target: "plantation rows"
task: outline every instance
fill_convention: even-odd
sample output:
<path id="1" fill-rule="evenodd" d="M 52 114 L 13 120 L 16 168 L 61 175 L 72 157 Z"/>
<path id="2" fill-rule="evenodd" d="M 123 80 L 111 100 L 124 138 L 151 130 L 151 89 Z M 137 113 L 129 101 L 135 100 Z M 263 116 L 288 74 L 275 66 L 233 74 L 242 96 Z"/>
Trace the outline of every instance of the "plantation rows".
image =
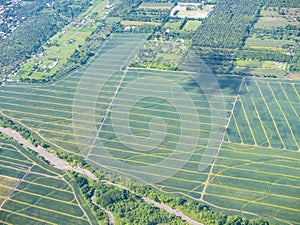
<path id="1" fill-rule="evenodd" d="M 41 87 L 30 88 L 21 86 L 3 86 L 1 94 L 2 113 L 25 125 L 37 133 L 54 148 L 58 148 L 68 151 L 86 155 L 90 152 L 89 159 L 98 162 L 97 143 L 95 147 L 91 143 L 96 134 L 93 118 L 97 121 L 96 128 L 99 128 L 99 122 L 103 121 L 109 105 L 124 72 L 120 70 L 120 64 L 125 64 L 131 46 L 137 45 L 137 41 L 142 37 L 138 35 L 132 38 L 116 35 L 101 49 L 100 56 L 87 69 L 75 73 L 63 81 L 45 88 Z M 193 140 L 188 132 L 197 132 L 196 129 L 185 131 L 184 140 L 180 140 L 180 121 L 187 123 L 188 128 L 195 127 L 195 124 L 190 124 L 189 120 L 190 114 L 186 113 L 179 115 L 175 108 L 166 101 L 151 97 L 142 99 L 135 105 L 130 113 L 130 129 L 142 139 L 149 135 L 148 122 L 153 118 L 159 118 L 166 122 L 168 132 L 164 139 L 151 153 L 132 150 L 124 145 L 131 144 L 128 140 L 119 141 L 115 136 L 111 121 L 110 113 L 104 121 L 100 136 L 105 148 L 112 154 L 107 160 L 112 157 L 124 162 L 131 164 L 146 165 L 150 166 L 166 158 L 180 142 L 181 145 L 180 153 L 185 153 L 184 149 L 193 147 L 190 141 L 196 142 L 198 136 Z M 127 101 L 132 98 L 142 96 L 145 88 L 136 78 L 161 77 L 170 81 L 169 86 L 156 87 L 163 90 L 156 92 L 163 95 L 165 88 L 172 88 L 172 82 L 183 88 L 184 92 L 188 93 L 195 105 L 198 115 L 200 131 L 199 140 L 195 153 L 189 161 L 176 176 L 169 179 L 162 184 L 166 188 L 184 192 L 191 192 L 194 196 L 198 196 L 201 189 L 199 181 L 205 181 L 207 177 L 206 172 L 198 173 L 199 163 L 204 153 L 212 129 L 216 131 L 216 147 L 218 147 L 218 139 L 223 130 L 221 125 L 212 124 L 211 112 L 205 95 L 198 91 L 199 87 L 193 83 L 187 74 L 180 72 L 166 72 L 151 70 L 138 70 L 132 69 L 127 72 L 119 91 L 120 93 L 117 97 L 118 101 Z M 229 113 L 234 96 L 237 92 L 237 88 L 241 81 L 240 77 L 234 77 L 229 81 L 226 76 L 219 79 L 222 90 L 224 99 L 226 104 L 224 109 L 225 113 Z M 115 113 L 119 113 L 113 118 L 120 123 L 126 119 L 120 110 L 116 111 L 113 104 L 111 109 Z M 132 83 L 136 84 L 130 91 L 130 95 L 122 96 L 122 88 Z M 148 146 L 142 142 L 134 147 L 143 149 Z M 180 97 L 172 97 L 180 102 L 185 100 Z M 79 132 L 74 135 L 74 119 L 76 128 Z M 120 102 L 116 107 L 125 107 L 124 103 Z M 155 138 L 151 140 L 158 143 L 161 137 Z M 74 112 L 73 101 L 78 112 Z M 170 165 L 167 169 L 172 170 L 174 165 Z M 96 109 L 93 111 L 94 101 L 96 102 Z M 181 94 L 174 91 L 173 95 Z M 159 174 L 150 174 L 155 177 Z M 185 162 L 178 159 L 177 162 Z M 159 125 L 158 121 L 153 124 Z M 122 45 L 126 43 L 126 48 Z M 163 135 L 163 131 L 158 134 Z M 102 159 L 106 157 L 101 155 Z"/>
<path id="2" fill-rule="evenodd" d="M 0 216 L 0 222 L 19 224 L 67 224 L 71 223 L 76 224 L 79 220 L 81 224 L 91 224 L 90 219 L 80 205 L 77 198 L 74 194 L 74 189 L 66 180 L 60 172 L 55 171 L 49 166 L 45 164 L 43 166 L 38 164 L 38 159 L 33 159 L 28 156 L 28 152 L 22 147 L 4 139 L 0 139 L 0 142 L 3 143 L 0 149 L 1 170 L 0 177 L 3 182 L 0 182 L 0 189 L 5 191 L 4 201 L 2 202 Z M 15 180 L 8 188 L 6 180 L 10 181 Z"/>
<path id="3" fill-rule="evenodd" d="M 263 147 L 244 146 L 239 144 L 232 144 L 224 143 L 221 151 L 213 170 L 213 175 L 211 179 L 204 195 L 204 200 L 219 206 L 226 208 L 247 211 L 272 218 L 278 218 L 296 224 L 300 224 L 299 211 L 300 206 L 299 167 L 300 156 L 297 152 L 276 150 Z M 270 220 L 275 223 L 282 224 L 282 222 Z"/>
<path id="4" fill-rule="evenodd" d="M 297 89 L 299 85 L 298 83 L 283 82 L 275 82 L 267 81 L 263 82 L 253 79 L 246 79 L 241 92 L 239 101 L 236 104 L 233 117 L 228 130 L 228 140 L 232 142 L 241 143 L 252 145 L 259 145 L 263 146 L 283 149 L 298 150 L 300 145 L 299 120 L 299 92 Z"/>
<path id="5" fill-rule="evenodd" d="M 92 163 L 123 174 L 145 178 L 162 179 L 162 181 L 152 185 L 163 191 L 181 194 L 198 199 L 201 197 L 209 203 L 235 210 L 243 210 L 299 223 L 297 199 L 299 195 L 299 188 L 297 184 L 299 157 L 296 152 L 279 150 L 284 149 L 298 150 L 299 146 L 299 134 L 296 126 L 299 124 L 299 97 L 300 87 L 299 83 L 286 81 L 275 82 L 268 80 L 243 79 L 237 76 L 224 76 L 217 77 L 222 93 L 216 92 L 204 93 L 208 77 L 201 77 L 199 85 L 190 77 L 192 73 L 130 68 L 125 68 L 131 56 L 145 36 L 137 34 L 114 34 L 104 46 L 95 60 L 87 68 L 75 72 L 61 81 L 46 87 L 14 85 L 0 86 L 1 113 L 33 131 L 54 148 L 82 155 Z M 208 168 L 199 171 L 199 167 L 204 167 L 203 157 L 212 157 L 205 150 L 208 145 L 212 145 L 214 151 L 221 149 L 211 175 Z M 19 180 L 30 165 L 14 173 Z M 223 145 L 221 143 L 226 124 L 229 125 Z M 167 164 L 161 163 L 175 152 L 175 156 Z M 213 114 L 212 105 L 217 107 L 219 114 Z M 170 176 L 165 171 L 173 171 L 177 172 Z M 193 153 L 189 158 L 189 149 Z M 233 194 L 241 196 L 232 198 Z M 147 171 L 144 167 L 153 168 Z"/>

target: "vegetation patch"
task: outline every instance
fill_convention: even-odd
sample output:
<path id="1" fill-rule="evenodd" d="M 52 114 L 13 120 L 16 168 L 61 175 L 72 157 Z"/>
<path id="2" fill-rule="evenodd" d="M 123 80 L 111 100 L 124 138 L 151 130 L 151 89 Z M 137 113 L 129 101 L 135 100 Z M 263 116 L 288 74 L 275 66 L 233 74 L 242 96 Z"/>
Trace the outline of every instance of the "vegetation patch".
<path id="1" fill-rule="evenodd" d="M 157 26 L 161 24 L 157 22 L 153 22 L 137 21 L 128 21 L 124 20 L 120 22 L 122 23 L 121 24 L 125 26 L 133 26 L 148 25 L 153 25 Z"/>
<path id="2" fill-rule="evenodd" d="M 3 165 L 5 169 L 1 169 L 0 178 L 1 194 L 10 194 L 9 198 L 6 199 L 1 208 L 0 217 L 0 222 L 7 223 L 22 224 L 29 219 L 31 224 L 59 223 L 60 224 L 78 223 L 79 220 L 81 224 L 96 224 L 98 223 L 92 211 L 86 211 L 81 207 L 87 203 L 79 201 L 79 197 L 74 191 L 77 187 L 70 184 L 64 175 L 51 167 L 43 161 L 36 158 L 21 146 L 12 141 L 0 139 L 2 144 L 0 154 L 2 160 L 6 159 L 7 164 Z M 19 153 L 19 157 L 25 157 L 27 160 L 13 161 L 9 161 L 9 154 L 11 151 Z M 19 180 L 14 178 L 5 172 L 8 168 L 13 172 L 23 171 Z M 5 191 L 1 188 L 10 186 L 10 189 Z M 99 221 L 105 222 L 105 216 L 99 219 Z M 30 170 L 34 167 L 39 168 L 39 172 L 36 170 Z M 16 156 L 14 159 L 18 159 Z"/>
<path id="3" fill-rule="evenodd" d="M 139 5 L 139 9 L 169 9 L 167 10 L 171 9 L 171 8 L 173 4 L 169 2 L 162 3 L 152 2 L 141 2 L 143 3 Z"/>
<path id="4" fill-rule="evenodd" d="M 188 31 L 195 31 L 200 27 L 202 23 L 201 21 L 193 20 L 189 20 L 189 22 L 188 20 L 183 28 L 183 30 Z"/>

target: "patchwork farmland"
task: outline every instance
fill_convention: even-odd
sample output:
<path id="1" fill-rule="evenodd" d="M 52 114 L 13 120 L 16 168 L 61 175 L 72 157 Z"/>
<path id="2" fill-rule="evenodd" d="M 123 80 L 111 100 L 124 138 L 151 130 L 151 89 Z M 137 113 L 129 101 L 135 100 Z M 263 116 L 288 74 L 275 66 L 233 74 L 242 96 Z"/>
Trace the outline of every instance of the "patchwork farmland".
<path id="1" fill-rule="evenodd" d="M 1 115 L 12 119 L 33 132 L 53 148 L 85 156 L 92 163 L 114 171 L 123 167 L 122 174 L 139 177 L 152 177 L 163 180 L 151 185 L 164 192 L 180 194 L 194 199 L 203 201 L 227 212 L 241 213 L 245 216 L 258 215 L 267 216 L 275 223 L 289 223 L 300 224 L 299 211 L 299 167 L 300 156 L 298 152 L 300 143 L 299 124 L 299 101 L 300 83 L 296 81 L 244 79 L 238 76 L 216 76 L 223 94 L 216 103 L 224 103 L 225 124 L 210 121 L 218 121 L 219 117 L 213 114 L 210 105 L 209 98 L 191 77 L 184 71 L 175 72 L 149 69 L 126 68 L 126 66 L 132 54 L 145 38 L 143 34 L 114 34 L 104 45 L 96 59 L 86 68 L 74 72 L 60 81 L 47 86 L 11 85 L 0 86 Z M 188 160 L 175 159 L 172 164 L 160 166 L 160 162 L 169 156 L 182 140 L 180 127 L 182 123 L 191 121 L 191 115 L 179 112 L 175 104 L 153 95 L 153 91 L 170 94 L 171 99 L 182 99 L 174 89 L 174 85 L 181 87 L 194 104 L 198 117 L 198 122 L 190 126 L 199 126 L 199 135 L 196 140 L 196 148 Z M 199 171 L 202 158 L 207 156 L 205 150 L 210 140 L 215 141 L 214 150 L 220 152 L 217 160 L 210 163 L 209 168 Z M 131 169 L 141 166 L 157 167 L 157 169 L 176 170 L 176 163 L 186 162 L 182 168 L 166 180 L 163 173 L 147 173 L 143 170 L 135 171 Z M 118 135 L 117 129 L 123 129 L 123 121 L 127 119 L 131 131 L 140 141 L 135 144 L 129 141 L 130 135 Z M 29 162 L 27 166 L 16 173 L 16 179 L 21 179 L 33 163 Z M 121 109 L 126 108 L 129 99 L 137 99 L 129 110 L 127 115 L 123 115 Z M 146 140 L 148 136 L 157 145 L 150 151 L 141 151 L 148 148 Z M 157 87 L 148 86 L 143 80 L 155 80 L 157 78 Z M 84 223 L 88 223 L 88 218 L 74 210 L 74 217 L 81 217 Z M 195 140 L 189 140 L 187 134 L 185 136 L 184 148 L 188 148 Z M 186 155 L 185 150 L 179 149 L 177 154 Z M 61 190 L 71 191 L 66 183 Z M 159 131 L 160 127 L 166 130 L 164 137 Z M 212 130 L 216 132 L 216 139 L 210 135 Z M 171 86 L 163 85 L 164 80 L 168 80 Z M 233 193 L 241 197 L 237 199 L 232 197 Z M 20 199 L 10 203 L 21 204 Z M 156 132 L 150 133 L 151 125 Z M 103 156 L 104 148 L 109 154 Z M 219 140 L 226 129 L 225 137 Z M 110 164 L 112 160 L 117 160 L 116 164 Z M 11 179 L 11 188 L 15 181 Z M 5 204 L 9 208 L 9 202 Z M 60 180 L 62 186 L 64 181 Z"/>
<path id="2" fill-rule="evenodd" d="M 64 173 L 51 167 L 40 160 L 31 156 L 22 146 L 11 141 L 0 138 L 1 147 L 0 150 L 1 170 L 0 175 L 0 191 L 1 195 L 0 206 L 0 224 L 70 224 L 70 222 L 74 224 L 80 222 L 80 224 L 97 224 L 96 219 L 89 209 L 82 200 L 78 192 L 69 179 Z"/>

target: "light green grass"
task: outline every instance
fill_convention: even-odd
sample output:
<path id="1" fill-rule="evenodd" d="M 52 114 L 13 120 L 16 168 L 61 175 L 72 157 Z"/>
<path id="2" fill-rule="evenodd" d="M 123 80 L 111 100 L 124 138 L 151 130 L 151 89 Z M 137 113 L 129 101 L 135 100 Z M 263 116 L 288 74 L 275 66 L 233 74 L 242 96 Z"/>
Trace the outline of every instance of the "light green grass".
<path id="1" fill-rule="evenodd" d="M 179 31 L 180 29 L 180 27 L 183 22 L 183 20 L 178 20 L 180 21 L 173 21 L 165 23 L 164 28 L 169 29 L 172 31 Z"/>
<path id="2" fill-rule="evenodd" d="M 183 28 L 184 31 L 194 31 L 196 30 L 201 26 L 202 22 L 197 20 L 191 20 L 187 21 L 187 22 Z"/>

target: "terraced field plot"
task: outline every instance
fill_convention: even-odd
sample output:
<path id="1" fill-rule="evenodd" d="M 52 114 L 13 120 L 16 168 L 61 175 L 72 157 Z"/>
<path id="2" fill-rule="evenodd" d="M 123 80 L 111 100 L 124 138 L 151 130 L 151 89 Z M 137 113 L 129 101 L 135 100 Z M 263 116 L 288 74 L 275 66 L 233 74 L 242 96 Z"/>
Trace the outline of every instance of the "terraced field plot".
<path id="1" fill-rule="evenodd" d="M 55 170 L 47 164 L 42 163 L 39 159 L 33 158 L 29 154 L 23 147 L 11 141 L 0 139 L 1 144 L 0 151 L 1 167 L 0 178 L 1 202 L 0 209 L 0 223 L 15 224 L 79 224 L 97 224 L 97 222 L 89 210 L 85 211 L 84 205 L 82 206 L 76 191 L 65 176 L 59 171 Z"/>

